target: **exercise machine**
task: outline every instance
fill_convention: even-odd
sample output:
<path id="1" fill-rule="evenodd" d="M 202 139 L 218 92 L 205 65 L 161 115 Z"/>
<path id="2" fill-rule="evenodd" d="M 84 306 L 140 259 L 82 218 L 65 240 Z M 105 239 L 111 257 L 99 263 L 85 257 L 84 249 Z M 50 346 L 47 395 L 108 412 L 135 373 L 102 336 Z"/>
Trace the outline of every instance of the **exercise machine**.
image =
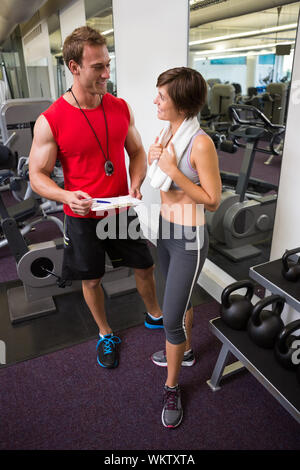
<path id="1" fill-rule="evenodd" d="M 201 128 L 212 140 L 215 146 L 216 150 L 220 150 L 227 153 L 234 153 L 237 151 L 237 147 L 232 140 L 227 140 L 225 134 L 220 134 L 219 132 L 215 131 L 208 127 L 201 126 Z M 233 189 L 236 185 L 238 176 L 237 174 L 225 171 L 220 171 L 222 182 L 222 186 L 223 190 L 228 189 Z M 251 179 L 255 185 L 254 179 L 249 178 L 249 186 L 253 187 Z M 199 117 L 198 119 L 200 124 Z"/>
<path id="2" fill-rule="evenodd" d="M 1 228 L 4 240 L 8 244 L 17 264 L 17 273 L 23 285 L 7 290 L 10 319 L 12 323 L 26 319 L 30 319 L 56 311 L 57 310 L 52 296 L 76 290 L 80 287 L 78 283 L 68 283 L 61 278 L 63 238 L 58 239 L 32 245 L 27 244 L 19 228 L 18 224 L 36 215 L 39 209 L 38 201 L 32 197 L 20 202 L 10 208 L 6 208 L 0 192 L 0 206 Z M 0 147 L 0 169 L 2 164 L 7 168 L 14 168 L 16 157 L 8 148 Z M 26 227 L 26 232 L 38 223 L 48 220 L 52 221 L 63 231 L 63 224 L 59 219 L 52 216 L 45 216 L 28 223 Z"/>
<path id="3" fill-rule="evenodd" d="M 253 106 L 260 110 L 270 122 L 274 124 L 285 125 L 286 119 L 288 102 L 290 90 L 290 85 L 287 83 L 278 82 L 278 83 L 273 82 L 268 84 L 263 92 L 258 94 L 257 88 L 253 87 L 248 88 L 248 96 L 240 96 L 238 102 L 239 103 Z"/>
<path id="4" fill-rule="evenodd" d="M 39 199 L 32 191 L 28 181 L 28 186 L 30 190 L 25 198 L 18 203 L 6 209 L 9 216 L 14 218 L 22 236 L 24 237 L 35 228 L 39 224 L 47 221 L 51 221 L 55 223 L 62 234 L 63 234 L 63 222 L 57 217 L 50 216 L 48 210 L 52 203 L 52 201 Z M 12 153 L 9 148 L 0 144 L 0 182 L 5 184 L 4 188 L 13 193 L 18 187 L 22 178 L 19 176 L 16 177 L 16 166 L 20 164 L 20 159 L 18 159 L 17 152 Z M 8 241 L 0 225 L 0 248 L 8 245 Z M 25 180 L 29 180 L 27 173 Z"/>
<path id="5" fill-rule="evenodd" d="M 63 205 L 56 202 L 41 197 L 34 192 L 31 187 L 29 179 L 29 158 L 24 156 L 25 157 L 19 157 L 17 167 L 14 176 L 10 178 L 10 184 L 8 188 L 12 193 L 12 194 L 17 201 L 21 201 L 33 197 L 40 200 L 40 206 L 45 213 L 49 214 L 58 212 L 63 210 Z M 51 178 L 55 181 L 57 185 L 63 188 L 64 186 L 64 182 L 63 171 L 60 163 L 58 159 L 55 165 L 51 174 Z"/>
<path id="6" fill-rule="evenodd" d="M 284 125 L 286 113 L 285 113 L 288 97 L 288 85 L 285 83 L 278 82 L 280 83 L 271 83 L 267 85 L 266 89 L 266 93 L 270 96 L 270 100 L 265 100 L 263 110 L 264 115 L 274 124 Z"/>
<path id="7" fill-rule="evenodd" d="M 208 127 L 214 131 L 226 133 L 230 126 L 228 110 L 230 105 L 234 103 L 235 99 L 235 89 L 233 85 L 229 84 L 225 84 L 215 83 L 210 90 L 209 101 L 205 109 L 201 111 L 201 127 Z"/>
<path id="8" fill-rule="evenodd" d="M 215 145 L 216 149 L 224 152 L 233 154 L 237 152 L 238 147 L 234 141 L 229 139 L 223 134 L 213 131 L 209 128 L 202 128 L 211 138 Z M 277 192 L 278 186 L 272 183 L 253 177 L 249 176 L 247 191 L 246 195 L 257 195 L 257 196 L 273 191 Z M 235 190 L 239 176 L 239 174 L 221 170 L 220 174 L 222 182 L 222 190 Z"/>
<path id="9" fill-rule="evenodd" d="M 252 105 L 246 105 L 240 104 L 237 106 L 230 106 L 229 112 L 234 126 L 235 125 L 249 125 L 265 129 L 265 134 L 261 139 L 268 143 L 268 147 L 257 147 L 257 151 L 269 155 L 269 158 L 263 163 L 270 164 L 274 156 L 282 156 L 283 148 L 283 144 L 285 136 L 285 125 L 281 124 L 275 124 L 259 109 Z M 241 142 L 237 145 L 240 147 L 244 147 Z"/>
<path id="10" fill-rule="evenodd" d="M 39 98 L 26 98 L 22 99 L 6 100 L 0 107 L 0 128 L 3 144 L 8 145 L 12 152 L 17 152 L 19 156 L 28 156 L 31 148 L 33 136 L 33 131 L 34 125 L 39 115 L 44 111 L 52 104 L 52 100 Z"/>
<path id="11" fill-rule="evenodd" d="M 8 146 L 12 152 L 16 152 L 18 156 L 18 161 L 15 172 L 15 178 L 11 180 L 10 188 L 2 185 L 2 190 L 10 189 L 14 197 L 17 201 L 21 201 L 30 197 L 35 197 L 39 199 L 41 198 L 33 192 L 31 188 L 28 176 L 28 156 L 32 145 L 34 124 L 41 113 L 47 109 L 52 104 L 52 100 L 39 98 L 6 100 L 0 107 L 0 128 L 4 146 Z M 43 199 L 44 211 L 49 214 L 57 212 L 62 210 L 62 205 L 55 202 Z M 63 173 L 58 161 L 54 168 L 52 177 L 58 185 L 63 185 Z"/>
<path id="12" fill-rule="evenodd" d="M 234 145 L 245 149 L 240 171 L 235 190 L 223 191 L 220 205 L 216 212 L 206 212 L 206 218 L 214 249 L 220 252 L 234 262 L 257 256 L 262 252 L 254 244 L 262 243 L 272 235 L 277 198 L 277 194 L 251 194 L 247 191 L 251 172 L 256 152 L 261 151 L 268 153 L 274 151 L 258 147 L 259 141 L 269 136 L 270 130 L 267 125 L 274 129 L 274 125 L 267 120 L 260 111 L 250 105 L 232 105 L 229 110 L 235 123 L 231 126 L 229 133 Z M 252 119 L 241 118 L 246 114 L 251 115 Z M 261 125 L 258 124 L 258 118 L 261 118 Z M 276 127 L 277 133 L 283 130 Z M 275 141 L 275 135 L 271 138 Z"/>

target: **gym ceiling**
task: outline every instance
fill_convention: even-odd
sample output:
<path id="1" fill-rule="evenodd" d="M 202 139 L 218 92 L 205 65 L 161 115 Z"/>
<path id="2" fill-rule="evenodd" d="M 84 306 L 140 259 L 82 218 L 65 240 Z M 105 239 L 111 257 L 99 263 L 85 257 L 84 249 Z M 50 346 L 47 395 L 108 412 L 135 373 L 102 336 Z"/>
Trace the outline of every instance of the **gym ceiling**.
<path id="1" fill-rule="evenodd" d="M 294 41 L 296 36 L 296 25 L 298 18 L 299 6 L 300 2 L 281 0 L 223 0 L 190 0 L 191 13 L 190 18 L 190 31 L 189 44 L 190 50 L 204 57 L 208 57 L 212 54 L 220 54 L 225 55 L 250 50 L 265 51 L 261 48 L 266 47 L 266 52 L 274 52 L 269 45 L 281 43 L 290 43 Z M 23 35 L 30 31 L 39 21 L 45 18 L 54 17 L 58 10 L 66 6 L 70 0 L 1 0 L 0 25 L 0 48 L 19 23 Z M 112 22 L 111 0 L 85 0 L 87 18 L 90 25 L 102 31 Z M 53 31 L 49 27 L 49 34 L 54 33 L 57 25 L 53 24 Z"/>

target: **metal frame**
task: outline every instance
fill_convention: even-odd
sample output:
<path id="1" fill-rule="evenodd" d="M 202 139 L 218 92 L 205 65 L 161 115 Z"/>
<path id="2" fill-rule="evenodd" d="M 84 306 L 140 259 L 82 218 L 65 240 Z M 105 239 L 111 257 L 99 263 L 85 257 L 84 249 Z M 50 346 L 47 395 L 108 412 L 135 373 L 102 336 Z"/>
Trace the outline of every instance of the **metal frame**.
<path id="1" fill-rule="evenodd" d="M 235 373 L 240 371 L 240 370 L 245 368 L 241 362 L 237 361 L 227 366 L 225 365 L 229 354 L 231 352 L 227 345 L 223 344 L 220 352 L 214 369 L 210 380 L 207 381 L 207 383 L 212 390 L 215 391 L 219 390 L 221 388 L 219 384 L 222 379 L 234 374 Z"/>
<path id="2" fill-rule="evenodd" d="M 300 312 L 300 301 L 284 290 L 280 286 L 275 284 L 271 281 L 256 271 L 256 268 L 269 264 L 271 262 L 262 263 L 262 264 L 251 267 L 249 271 L 249 276 L 260 284 L 268 290 L 274 294 L 277 294 L 283 296 L 288 304 L 296 310 Z"/>
<path id="3" fill-rule="evenodd" d="M 300 411 L 296 409 L 278 389 L 249 361 L 247 357 L 242 354 L 241 352 L 213 323 L 216 319 L 210 320 L 210 326 L 213 333 L 222 343 L 222 347 L 220 352 L 214 369 L 211 378 L 207 383 L 214 392 L 221 388 L 219 385 L 222 379 L 245 368 L 263 385 L 296 420 L 296 421 L 300 423 Z M 229 352 L 230 352 L 239 360 L 229 366 L 225 367 Z"/>

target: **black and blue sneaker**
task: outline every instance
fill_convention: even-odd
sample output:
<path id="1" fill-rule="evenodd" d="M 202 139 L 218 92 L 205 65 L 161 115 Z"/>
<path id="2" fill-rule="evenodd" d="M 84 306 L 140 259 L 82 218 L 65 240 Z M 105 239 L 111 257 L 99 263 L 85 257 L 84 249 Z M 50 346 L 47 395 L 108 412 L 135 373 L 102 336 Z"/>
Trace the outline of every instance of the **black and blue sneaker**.
<path id="1" fill-rule="evenodd" d="M 97 353 L 97 361 L 99 365 L 105 368 L 114 368 L 118 366 L 118 360 L 116 348 L 116 344 L 121 343 L 121 339 L 113 334 L 109 334 L 101 337 L 98 342 L 96 347 Z"/>
<path id="2" fill-rule="evenodd" d="M 163 318 L 162 316 L 156 319 L 156 318 L 151 315 L 147 312 L 145 312 L 145 322 L 144 320 L 145 327 L 149 328 L 150 329 L 159 329 L 163 328 Z"/>

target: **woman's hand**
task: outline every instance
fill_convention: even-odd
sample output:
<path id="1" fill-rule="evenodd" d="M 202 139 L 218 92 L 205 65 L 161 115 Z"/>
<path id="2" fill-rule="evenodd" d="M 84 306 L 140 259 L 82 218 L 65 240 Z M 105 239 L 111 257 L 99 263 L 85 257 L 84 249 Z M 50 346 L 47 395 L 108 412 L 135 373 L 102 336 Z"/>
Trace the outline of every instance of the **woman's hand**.
<path id="1" fill-rule="evenodd" d="M 162 152 L 161 156 L 158 163 L 159 168 L 163 171 L 169 176 L 172 177 L 172 175 L 177 168 L 177 160 L 173 143 L 170 143 L 168 147 L 168 151 L 165 147 Z"/>
<path id="2" fill-rule="evenodd" d="M 161 144 L 158 143 L 159 138 L 157 136 L 154 143 L 154 144 L 151 145 L 149 149 L 148 156 L 148 162 L 150 166 L 152 164 L 154 160 L 159 160 L 160 157 L 163 149 Z"/>

